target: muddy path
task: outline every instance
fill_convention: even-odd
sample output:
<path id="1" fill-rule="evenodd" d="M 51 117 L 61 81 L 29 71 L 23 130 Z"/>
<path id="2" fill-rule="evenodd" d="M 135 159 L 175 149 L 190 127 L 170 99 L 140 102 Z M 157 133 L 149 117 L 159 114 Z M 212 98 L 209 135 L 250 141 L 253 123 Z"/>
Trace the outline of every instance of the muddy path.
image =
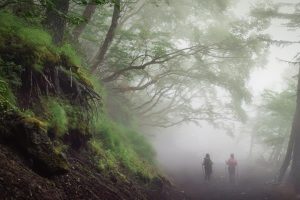
<path id="1" fill-rule="evenodd" d="M 275 184 L 274 179 L 274 173 L 267 168 L 259 168 L 252 166 L 240 166 L 237 173 L 236 184 L 230 184 L 228 178 L 227 169 L 223 164 L 219 163 L 214 167 L 213 178 L 209 181 L 205 181 L 203 175 L 201 168 L 201 166 L 197 169 L 192 170 L 187 167 L 184 171 L 171 172 L 169 175 L 175 184 L 186 194 L 193 200 L 284 200 L 295 199 L 290 188 L 285 186 Z"/>

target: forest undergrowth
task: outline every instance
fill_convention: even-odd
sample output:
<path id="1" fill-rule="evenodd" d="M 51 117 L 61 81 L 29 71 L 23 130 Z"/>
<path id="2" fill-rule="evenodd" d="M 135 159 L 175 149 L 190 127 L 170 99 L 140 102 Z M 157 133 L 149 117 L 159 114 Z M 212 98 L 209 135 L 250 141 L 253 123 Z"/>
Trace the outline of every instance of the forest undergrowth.
<path id="1" fill-rule="evenodd" d="M 84 160 L 89 159 L 87 166 L 94 166 L 93 170 L 102 176 L 123 183 L 129 183 L 150 184 L 156 181 L 166 181 L 160 174 L 155 166 L 155 152 L 142 134 L 138 133 L 134 126 L 130 126 L 119 123 L 110 118 L 105 109 L 106 99 L 105 90 L 97 79 L 87 72 L 81 57 L 70 43 L 66 43 L 59 47 L 53 44 L 51 36 L 38 25 L 32 26 L 28 21 L 9 12 L 0 11 L 0 70 L 1 140 L 1 144 L 10 146 L 18 152 L 22 152 L 20 156 L 25 158 L 25 164 L 29 162 L 29 167 L 43 177 L 51 177 L 63 174 L 74 173 L 74 155 L 85 155 Z"/>

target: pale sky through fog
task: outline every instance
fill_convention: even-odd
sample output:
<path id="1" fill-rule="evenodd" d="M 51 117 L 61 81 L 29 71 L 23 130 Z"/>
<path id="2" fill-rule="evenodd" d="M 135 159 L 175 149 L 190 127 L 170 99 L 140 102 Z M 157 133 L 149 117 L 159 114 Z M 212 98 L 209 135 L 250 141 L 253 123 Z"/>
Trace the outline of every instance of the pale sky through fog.
<path id="1" fill-rule="evenodd" d="M 266 65 L 256 69 L 253 71 L 250 77 L 249 84 L 255 100 L 259 99 L 259 95 L 266 89 L 278 90 L 282 89 L 284 81 L 282 76 L 284 75 L 285 71 L 292 67 L 286 63 L 279 60 L 291 60 L 296 54 L 300 46 L 300 45 L 292 45 L 294 46 L 287 47 L 281 48 L 283 47 L 272 46 L 270 49 L 270 53 L 267 59 L 267 63 Z M 272 39 L 279 40 L 283 40 L 296 41 L 300 40 L 300 31 L 288 31 L 287 28 L 282 25 L 282 20 L 273 20 L 272 25 L 267 32 L 271 35 Z M 242 17 L 248 15 L 251 5 L 255 5 L 256 0 L 239 0 L 236 11 L 236 14 Z M 299 0 L 274 0 L 273 2 L 295 3 L 300 2 Z"/>

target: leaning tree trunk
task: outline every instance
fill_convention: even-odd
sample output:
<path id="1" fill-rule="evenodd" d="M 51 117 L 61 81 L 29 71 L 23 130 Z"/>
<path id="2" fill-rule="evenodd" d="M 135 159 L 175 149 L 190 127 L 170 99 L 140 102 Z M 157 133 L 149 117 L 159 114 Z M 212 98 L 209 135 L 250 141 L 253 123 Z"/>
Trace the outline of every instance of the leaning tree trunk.
<path id="1" fill-rule="evenodd" d="M 115 35 L 115 32 L 118 25 L 118 21 L 120 17 L 120 0 L 116 0 L 114 5 L 114 9 L 111 23 L 110 27 L 103 42 L 98 51 L 95 57 L 92 62 L 91 72 L 94 73 L 97 69 L 103 62 L 106 54 L 112 42 Z"/>
<path id="2" fill-rule="evenodd" d="M 67 15 L 69 8 L 69 0 L 52 0 L 48 2 L 48 4 L 46 14 L 45 25 L 46 27 L 50 32 L 53 38 L 53 42 L 58 45 L 62 43 L 66 26 L 66 21 L 67 23 L 66 16 Z"/>
<path id="3" fill-rule="evenodd" d="M 85 21 L 77 25 L 73 30 L 73 40 L 77 42 L 80 36 L 84 30 L 86 26 L 90 21 L 92 17 L 95 12 L 97 5 L 94 1 L 90 1 L 90 3 L 86 6 L 84 11 L 83 12 L 82 17 L 83 17 Z"/>
<path id="4" fill-rule="evenodd" d="M 293 121 L 292 128 L 292 136 L 294 133 L 294 141 L 292 157 L 291 174 L 292 182 L 295 188 L 295 190 L 299 195 L 300 191 L 300 79 L 299 77 L 300 73 L 298 75 L 298 79 L 297 92 L 296 109 Z M 300 67 L 299 66 L 299 71 L 300 72 Z"/>
<path id="5" fill-rule="evenodd" d="M 290 164 L 290 163 L 292 156 L 293 149 L 294 145 L 295 137 L 295 132 L 293 128 L 291 131 L 291 133 L 289 139 L 288 145 L 286 153 L 282 166 L 281 166 L 278 178 L 278 181 L 279 183 L 282 182 L 284 176 L 287 169 Z M 293 123 L 294 125 L 294 122 Z"/>

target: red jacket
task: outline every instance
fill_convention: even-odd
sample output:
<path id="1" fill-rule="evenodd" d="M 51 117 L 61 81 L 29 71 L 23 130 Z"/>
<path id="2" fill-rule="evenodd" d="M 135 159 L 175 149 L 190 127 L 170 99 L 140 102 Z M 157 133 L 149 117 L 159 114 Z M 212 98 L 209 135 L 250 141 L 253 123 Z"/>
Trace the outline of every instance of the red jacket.
<path id="1" fill-rule="evenodd" d="M 230 158 L 227 162 L 226 160 L 226 164 L 230 167 L 235 167 L 237 165 L 237 161 L 233 158 Z"/>

